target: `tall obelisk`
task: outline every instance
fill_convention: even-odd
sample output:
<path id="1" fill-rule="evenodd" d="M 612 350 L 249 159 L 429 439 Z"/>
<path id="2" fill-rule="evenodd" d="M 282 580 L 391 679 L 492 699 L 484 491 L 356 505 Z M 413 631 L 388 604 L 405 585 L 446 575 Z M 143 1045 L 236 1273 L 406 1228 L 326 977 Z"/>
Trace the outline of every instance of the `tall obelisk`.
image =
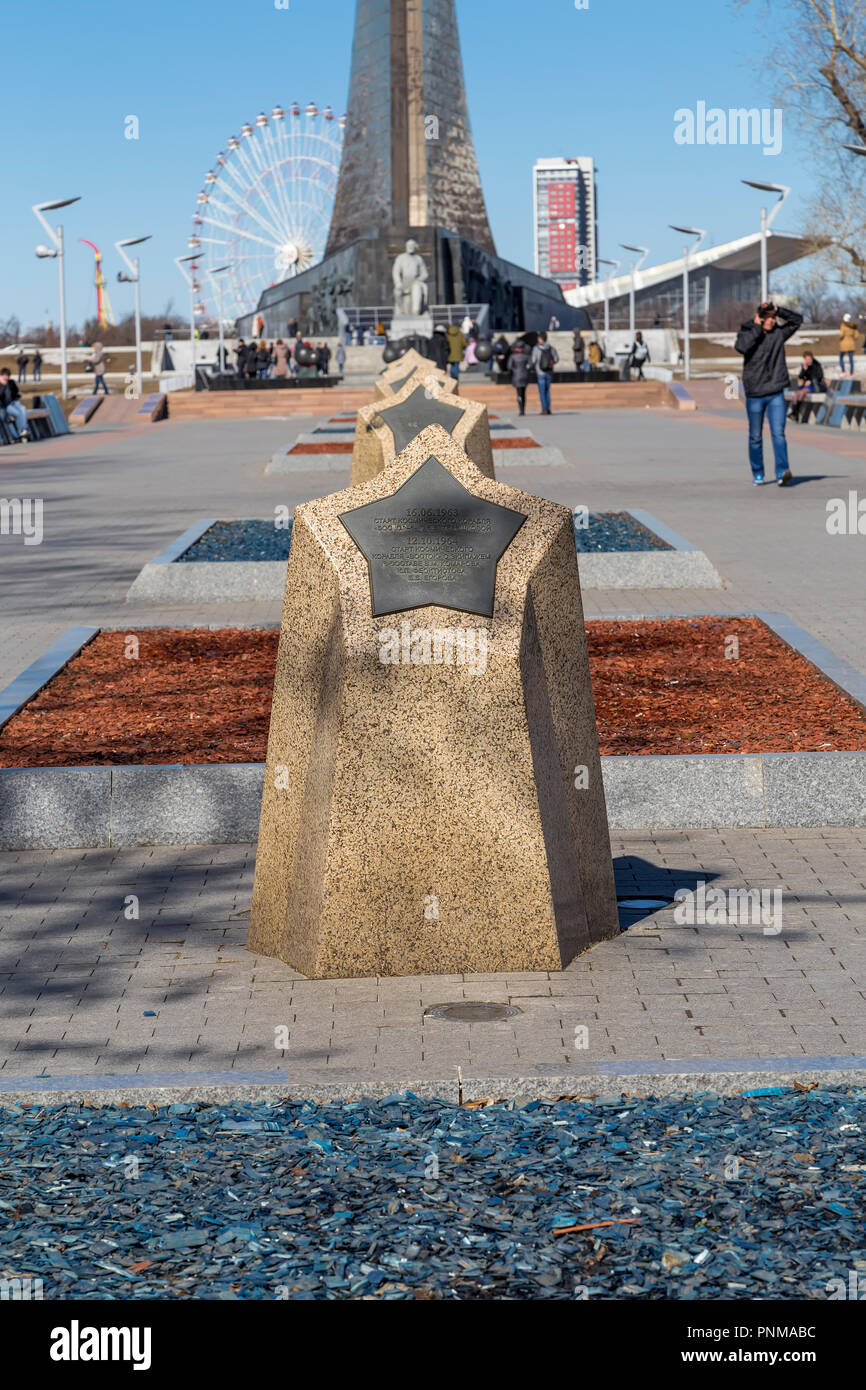
<path id="1" fill-rule="evenodd" d="M 357 0 L 346 137 L 327 250 L 330 255 L 376 229 L 388 233 L 403 228 L 440 227 L 469 239 L 494 255 L 495 249 L 488 222 L 469 120 L 454 0 Z"/>

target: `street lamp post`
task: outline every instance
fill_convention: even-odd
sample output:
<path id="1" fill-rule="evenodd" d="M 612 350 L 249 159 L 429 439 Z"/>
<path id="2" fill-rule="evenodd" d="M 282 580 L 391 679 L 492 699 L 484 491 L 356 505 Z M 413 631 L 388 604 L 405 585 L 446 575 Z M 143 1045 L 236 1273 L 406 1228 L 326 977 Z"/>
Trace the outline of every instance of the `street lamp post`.
<path id="1" fill-rule="evenodd" d="M 788 186 L 758 181 L 744 180 L 740 181 L 748 186 L 761 191 L 779 193 L 779 198 L 769 213 L 765 207 L 761 209 L 761 245 L 760 249 L 761 261 L 761 303 L 766 303 L 769 297 L 768 252 L 768 232 L 771 224 L 791 190 Z"/>
<path id="2" fill-rule="evenodd" d="M 66 399 L 68 388 L 68 373 L 67 358 L 63 228 L 60 224 L 54 230 L 42 214 L 68 206 L 80 200 L 79 195 L 72 198 L 45 202 L 32 206 L 32 210 L 54 243 L 54 251 L 44 245 L 36 247 L 36 255 L 40 258 L 56 258 L 58 262 L 59 282 L 59 297 L 61 369 L 61 388 L 62 398 Z"/>
<path id="3" fill-rule="evenodd" d="M 640 269 L 649 253 L 649 249 L 639 246 L 620 243 L 621 247 L 640 256 L 639 261 L 632 261 L 629 300 L 629 328 L 632 341 L 634 341 L 635 325 L 635 281 L 636 273 Z"/>
<path id="4" fill-rule="evenodd" d="M 622 262 L 612 259 L 598 257 L 598 263 L 611 267 L 606 276 L 604 283 L 604 334 L 605 356 L 608 356 L 609 335 L 610 329 L 609 316 L 610 282 L 612 275 L 619 267 Z"/>
<path id="5" fill-rule="evenodd" d="M 222 376 L 224 369 L 224 340 L 223 317 L 223 293 L 221 276 L 231 268 L 231 264 L 226 264 L 208 271 L 208 275 L 213 281 L 217 289 L 219 321 L 218 374 Z"/>
<path id="6" fill-rule="evenodd" d="M 697 251 L 706 233 L 705 229 L 669 224 L 671 229 L 698 238 L 691 247 L 687 244 L 684 248 L 683 293 L 684 368 L 684 380 L 690 380 L 690 303 L 689 260 L 691 251 Z"/>
<path id="7" fill-rule="evenodd" d="M 118 280 L 122 282 L 130 282 L 134 283 L 135 301 L 136 374 L 135 389 L 139 398 L 142 392 L 141 316 L 140 295 L 140 263 L 137 255 L 132 261 L 126 254 L 124 248 L 141 244 L 151 238 L 147 236 L 127 239 L 116 242 L 115 247 L 119 254 L 131 271 L 131 275 L 126 275 L 122 272 L 118 272 Z"/>
<path id="8" fill-rule="evenodd" d="M 175 259 L 175 263 L 187 282 L 190 292 L 190 335 L 191 357 L 193 380 L 193 390 L 196 386 L 196 355 L 195 332 L 195 280 L 193 275 L 189 274 L 184 267 L 186 263 L 198 261 L 200 257 L 200 252 Z"/>

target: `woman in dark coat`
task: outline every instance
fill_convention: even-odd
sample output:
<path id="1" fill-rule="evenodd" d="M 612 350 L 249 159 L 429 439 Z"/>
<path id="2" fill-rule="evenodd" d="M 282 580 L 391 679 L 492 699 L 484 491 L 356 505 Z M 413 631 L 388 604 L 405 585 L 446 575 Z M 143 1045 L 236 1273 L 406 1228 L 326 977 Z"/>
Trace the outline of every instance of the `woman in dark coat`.
<path id="1" fill-rule="evenodd" d="M 512 346 L 509 361 L 512 384 L 515 388 L 518 402 L 518 412 L 521 416 L 525 415 L 526 389 L 528 383 L 530 368 L 530 350 L 528 346 L 522 339 L 518 338 Z"/>

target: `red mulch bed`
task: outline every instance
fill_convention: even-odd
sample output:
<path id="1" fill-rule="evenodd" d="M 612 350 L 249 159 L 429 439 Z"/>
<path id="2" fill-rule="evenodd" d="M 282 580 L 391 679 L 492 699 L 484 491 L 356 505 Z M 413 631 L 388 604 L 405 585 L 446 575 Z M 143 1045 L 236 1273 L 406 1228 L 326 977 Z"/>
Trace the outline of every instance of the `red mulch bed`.
<path id="1" fill-rule="evenodd" d="M 530 448 L 541 447 L 537 440 L 532 437 L 508 436 L 497 436 L 492 439 L 492 448 L 498 449 Z"/>
<path id="2" fill-rule="evenodd" d="M 702 618 L 588 622 L 587 630 L 602 754 L 663 754 L 866 749 L 866 713 L 755 618 Z M 0 732 L 0 767 L 118 764 L 261 762 L 265 756 L 278 633 L 227 628 L 216 631 L 156 629 L 140 632 L 139 660 L 125 658 L 126 633 L 101 633 Z M 739 659 L 725 657 L 726 640 L 735 635 L 739 642 Z"/>
<path id="3" fill-rule="evenodd" d="M 352 442 L 335 440 L 321 443 L 302 443 L 294 445 L 289 451 L 290 454 L 352 454 L 354 446 Z"/>

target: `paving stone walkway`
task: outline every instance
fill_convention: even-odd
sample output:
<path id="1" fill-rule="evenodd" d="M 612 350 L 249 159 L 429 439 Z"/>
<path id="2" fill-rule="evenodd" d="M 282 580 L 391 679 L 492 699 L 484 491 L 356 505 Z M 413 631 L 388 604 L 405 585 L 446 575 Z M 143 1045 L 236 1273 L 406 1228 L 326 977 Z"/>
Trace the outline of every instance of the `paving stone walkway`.
<path id="1" fill-rule="evenodd" d="M 703 879 L 715 888 L 783 889 L 782 932 L 767 936 L 760 922 L 677 926 L 671 906 L 652 912 L 622 911 L 623 934 L 586 952 L 562 973 L 309 981 L 280 962 L 247 954 L 245 944 L 254 860 L 253 846 L 73 852 L 6 852 L 0 856 L 0 1043 L 0 1077 L 274 1071 L 299 1080 L 354 1072 L 387 1077 L 452 1077 L 538 1075 L 605 1063 L 752 1058 L 862 1057 L 866 1052 L 866 830 L 722 831 L 618 835 L 613 843 L 619 895 L 670 895 Z M 510 1002 L 521 1014 L 500 1023 L 466 1024 L 429 1019 L 424 1012 L 437 1003 L 469 1000 Z"/>

